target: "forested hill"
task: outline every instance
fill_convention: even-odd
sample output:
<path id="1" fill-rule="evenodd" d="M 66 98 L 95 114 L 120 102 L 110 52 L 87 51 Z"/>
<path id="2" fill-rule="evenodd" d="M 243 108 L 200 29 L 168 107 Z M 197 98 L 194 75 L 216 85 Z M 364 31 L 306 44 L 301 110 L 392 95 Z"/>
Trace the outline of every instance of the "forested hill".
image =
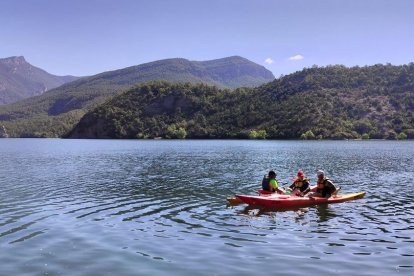
<path id="1" fill-rule="evenodd" d="M 207 61 L 189 61 L 181 58 L 157 61 L 99 74 L 74 81 L 47 92 L 37 97 L 30 98 L 7 106 L 0 106 L 0 126 L 4 125 L 12 137 L 52 137 L 61 136 L 72 128 L 86 112 L 102 103 L 107 99 L 135 84 L 153 80 L 165 80 L 171 82 L 183 83 L 187 82 L 194 83 L 205 83 L 223 88 L 246 87 L 256 86 L 274 80 L 273 74 L 262 66 L 241 57 L 231 57 Z"/>
<path id="2" fill-rule="evenodd" d="M 13 56 L 15 57 L 4 58 L 0 59 L 0 105 L 11 103 L 27 98 L 42 94 L 46 91 L 57 87 L 63 84 L 74 80 L 78 78 L 73 76 L 58 76 L 50 74 L 47 72 L 28 63 L 23 56 Z"/>
<path id="3" fill-rule="evenodd" d="M 223 90 L 206 85 L 174 84 L 162 82 L 149 83 L 138 86 L 121 95 L 115 97 L 85 116 L 68 136 L 74 138 L 257 138 L 284 139 L 298 138 L 309 139 L 348 139 L 365 138 L 394 139 L 414 138 L 414 63 L 402 66 L 381 65 L 347 68 L 343 66 L 313 67 L 281 78 L 254 89 L 244 88 L 233 90 Z"/>
<path id="4" fill-rule="evenodd" d="M 274 80 L 273 74 L 262 66 L 241 57 L 235 56 L 221 59 L 206 61 L 189 61 L 185 59 L 171 59 L 157 61 L 99 74 L 94 76 L 86 77 L 64 85 L 35 97 L 4 106 L 0 106 L 0 126 L 4 125 L 11 137 L 58 137 L 69 131 L 86 112 L 101 104 L 110 97 L 138 83 L 154 80 L 166 80 L 172 82 L 206 83 L 224 88 L 230 88 L 246 86 L 256 86 Z"/>

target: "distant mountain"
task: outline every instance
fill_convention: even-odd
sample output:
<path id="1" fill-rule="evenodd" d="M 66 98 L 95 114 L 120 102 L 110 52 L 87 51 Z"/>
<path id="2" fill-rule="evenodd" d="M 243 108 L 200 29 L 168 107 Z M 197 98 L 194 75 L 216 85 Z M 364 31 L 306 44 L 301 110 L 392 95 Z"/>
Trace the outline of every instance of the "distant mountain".
<path id="1" fill-rule="evenodd" d="M 24 57 L 20 56 L 15 56 L 13 57 L 0 59 L 0 105 L 11 103 L 27 98 L 39 95 L 49 90 L 57 87 L 63 84 L 77 79 L 77 77 L 69 76 L 57 76 L 50 74 L 43 70 L 32 65 L 26 61 Z"/>
<path id="2" fill-rule="evenodd" d="M 202 83 L 216 86 L 221 88 L 252 87 L 274 80 L 273 74 L 262 66 L 241 57 L 235 56 L 207 61 L 191 61 L 180 58 L 162 60 L 143 64 L 79 79 L 61 86 L 38 96 L 5 106 L 0 106 L 0 121 L 4 122 L 10 136 L 16 137 L 25 136 L 60 136 L 71 129 L 86 112 L 101 104 L 110 97 L 118 94 L 136 84 L 149 81 L 162 80 L 177 83 Z"/>
<path id="3" fill-rule="evenodd" d="M 191 61 L 181 58 L 168 59 L 151 62 L 114 71 L 107 72 L 91 77 L 88 81 L 106 80 L 112 83 L 121 85 L 126 84 L 134 84 L 147 81 L 162 80 L 179 83 L 189 82 L 192 83 L 203 83 L 217 86 L 221 88 L 254 87 L 275 79 L 274 75 L 264 67 L 239 56 L 234 56 L 225 58 L 207 61 Z"/>
<path id="4" fill-rule="evenodd" d="M 329 66 L 306 69 L 280 78 L 254 89 L 242 88 L 231 91 L 205 85 L 173 84 L 162 82 L 147 83 L 133 88 L 126 92 L 113 98 L 84 116 L 68 136 L 72 138 L 125 138 L 129 139 L 144 138 L 217 138 L 226 139 L 233 138 L 308 139 L 407 139 L 414 139 L 414 62 L 403 66 L 379 65 L 361 67 Z"/>

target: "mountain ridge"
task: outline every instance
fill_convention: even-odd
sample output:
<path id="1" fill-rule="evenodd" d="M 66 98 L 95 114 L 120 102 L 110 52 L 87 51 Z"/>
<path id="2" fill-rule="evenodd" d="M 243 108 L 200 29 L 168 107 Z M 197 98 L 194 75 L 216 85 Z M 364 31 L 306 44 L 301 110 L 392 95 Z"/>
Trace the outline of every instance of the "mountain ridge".
<path id="1" fill-rule="evenodd" d="M 51 74 L 40 68 L 34 66 L 27 62 L 23 56 L 14 56 L 6 58 L 0 58 L 0 105 L 8 104 L 11 103 L 28 98 L 39 95 L 47 91 L 57 87 L 63 84 L 74 80 L 78 78 L 73 76 L 58 76 Z"/>
<path id="2" fill-rule="evenodd" d="M 109 98 L 138 83 L 156 80 L 162 80 L 179 83 L 204 83 L 224 88 L 232 88 L 242 86 L 256 86 L 274 80 L 273 74 L 264 67 L 239 56 L 230 57 L 207 61 L 191 61 L 181 58 L 170 59 L 155 61 L 125 68 L 101 73 L 91 76 L 81 78 L 46 92 L 41 95 L 27 99 L 5 106 L 0 106 L 0 121 L 8 125 L 7 129 L 13 128 L 17 131 L 8 131 L 14 136 L 43 136 L 43 132 L 47 136 L 60 136 L 70 129 L 83 114 L 101 104 Z M 60 125 L 54 130 L 46 129 L 55 124 Z M 228 75 L 217 73 L 221 71 L 227 71 Z"/>
<path id="3" fill-rule="evenodd" d="M 172 58 L 159 60 L 110 71 L 99 73 L 89 78 L 94 79 L 103 79 L 116 82 L 118 84 L 124 84 L 123 80 L 127 77 L 134 79 L 138 82 L 153 81 L 153 80 L 182 81 L 182 73 L 188 74 L 188 70 L 192 70 L 191 74 L 194 82 L 202 82 L 224 88 L 233 88 L 245 86 L 252 87 L 269 81 L 275 78 L 273 74 L 263 66 L 257 64 L 239 56 L 233 56 L 218 59 L 203 61 L 193 61 L 183 58 Z M 217 76 L 217 72 L 209 73 L 214 68 L 219 68 L 221 71 L 228 72 L 234 73 L 226 79 L 223 75 Z M 251 75 L 259 79 L 252 82 L 241 80 L 238 84 L 236 79 L 246 75 Z M 254 70 L 253 75 L 247 70 Z M 117 77 L 124 76 L 120 79 Z M 135 82 L 129 81 L 130 84 Z M 231 81 L 227 80 L 231 77 Z"/>

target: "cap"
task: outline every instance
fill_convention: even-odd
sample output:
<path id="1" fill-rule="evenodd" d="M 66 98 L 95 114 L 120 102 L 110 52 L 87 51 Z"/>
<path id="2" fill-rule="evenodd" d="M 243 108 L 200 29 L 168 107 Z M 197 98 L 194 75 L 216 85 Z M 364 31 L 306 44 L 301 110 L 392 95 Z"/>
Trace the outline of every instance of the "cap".
<path id="1" fill-rule="evenodd" d="M 303 177 L 304 176 L 304 172 L 301 170 L 299 170 L 297 174 L 298 177 Z"/>
<path id="2" fill-rule="evenodd" d="M 317 172 L 317 176 L 324 176 L 325 174 L 323 170 L 318 170 Z"/>

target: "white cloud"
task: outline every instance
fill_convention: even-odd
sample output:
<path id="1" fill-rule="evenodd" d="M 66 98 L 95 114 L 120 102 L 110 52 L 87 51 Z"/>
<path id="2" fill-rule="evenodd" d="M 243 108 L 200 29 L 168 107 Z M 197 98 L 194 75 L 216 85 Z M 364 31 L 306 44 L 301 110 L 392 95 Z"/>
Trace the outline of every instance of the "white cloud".
<path id="1" fill-rule="evenodd" d="M 267 58 L 265 61 L 265 63 L 270 65 L 271 64 L 274 62 L 271 58 Z"/>
<path id="2" fill-rule="evenodd" d="M 297 55 L 289 57 L 289 60 L 296 61 L 298 61 L 304 59 L 304 56 L 300 55 L 301 54 L 297 54 Z"/>

